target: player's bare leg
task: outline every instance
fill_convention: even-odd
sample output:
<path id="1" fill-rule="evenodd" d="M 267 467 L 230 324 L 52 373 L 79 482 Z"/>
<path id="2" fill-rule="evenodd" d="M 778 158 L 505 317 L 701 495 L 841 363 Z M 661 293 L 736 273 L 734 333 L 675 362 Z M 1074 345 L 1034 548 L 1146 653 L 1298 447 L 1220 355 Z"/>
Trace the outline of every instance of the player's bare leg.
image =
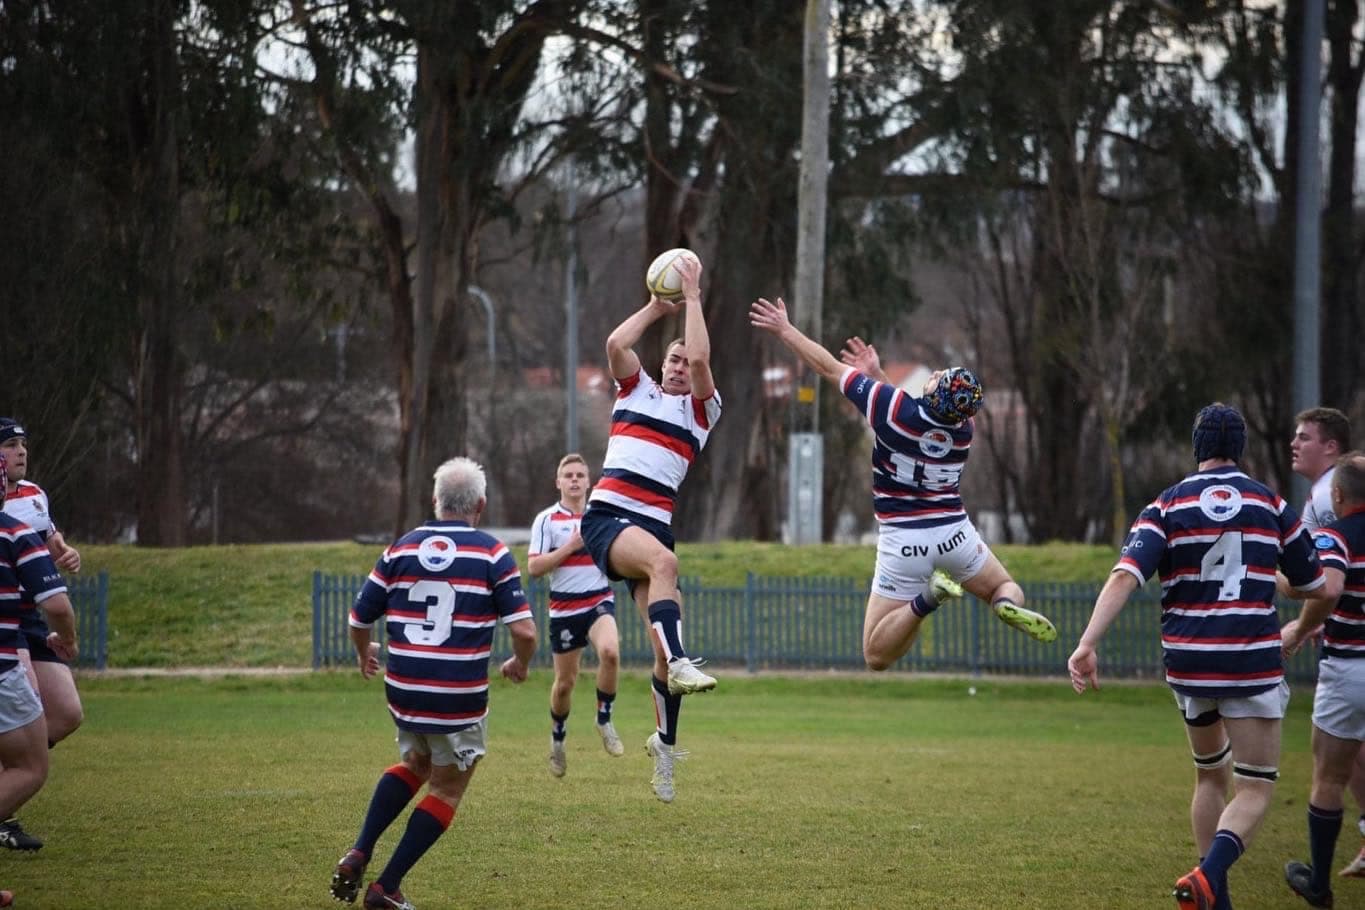
<path id="1" fill-rule="evenodd" d="M 1331 868 L 1333 856 L 1343 827 L 1344 794 L 1350 780 L 1361 742 L 1332 736 L 1315 726 L 1312 730 L 1312 749 L 1314 764 L 1308 811 L 1309 854 L 1307 863 L 1296 861 L 1286 864 L 1284 875 L 1289 886 L 1311 906 L 1322 907 L 1332 906 Z"/>
<path id="2" fill-rule="evenodd" d="M 1041 614 L 1024 607 L 1025 597 L 1022 588 L 1014 581 L 994 554 L 988 553 L 986 561 L 981 570 L 963 582 L 963 586 L 977 598 L 990 604 L 995 615 L 1007 624 L 1042 642 L 1050 642 L 1056 640 L 1057 632 L 1053 623 Z"/>
<path id="3" fill-rule="evenodd" d="M 33 661 L 32 666 L 47 722 L 48 740 L 54 744 L 60 742 L 78 729 L 83 721 L 83 709 L 71 668 L 63 663 L 48 661 Z"/>
<path id="4" fill-rule="evenodd" d="M 554 677 L 551 690 L 550 709 L 553 726 L 551 748 L 548 761 L 550 773 L 556 777 L 563 777 L 567 769 L 567 759 L 565 746 L 566 726 L 572 703 L 572 695 L 580 669 L 582 649 L 569 652 L 552 654 Z"/>
<path id="5" fill-rule="evenodd" d="M 651 534 L 639 527 L 627 527 L 615 538 L 608 552 L 608 560 L 615 573 L 624 577 L 648 582 L 646 593 L 645 620 L 653 638 L 658 639 L 663 648 L 665 678 L 671 694 L 687 694 L 715 689 L 716 680 L 698 669 L 699 664 L 688 657 L 683 647 L 681 632 L 682 604 L 678 583 L 678 561 L 676 555 Z M 656 647 L 656 678 L 659 671 L 659 653 Z M 641 586 L 637 585 L 636 598 L 639 607 Z"/>
<path id="6" fill-rule="evenodd" d="M 597 731 L 602 739 L 604 748 L 610 755 L 617 756 L 624 754 L 624 747 L 611 719 L 611 708 L 617 691 L 620 656 L 619 651 L 619 634 L 615 619 L 609 615 L 602 615 L 589 628 L 588 637 L 598 661 L 596 680 L 598 703 Z"/>
<path id="7" fill-rule="evenodd" d="M 866 608 L 863 636 L 863 652 L 867 668 L 876 671 L 885 670 L 906 653 L 916 640 L 923 618 L 910 608 L 911 601 L 887 598 L 874 592 L 869 597 Z"/>
<path id="8" fill-rule="evenodd" d="M 1218 828 L 1218 823 L 1227 805 L 1227 796 L 1232 783 L 1232 764 L 1230 744 L 1223 724 L 1221 720 L 1210 725 L 1201 727 L 1185 726 L 1196 769 L 1196 779 L 1190 809 L 1192 831 L 1200 857 L 1206 855 Z"/>

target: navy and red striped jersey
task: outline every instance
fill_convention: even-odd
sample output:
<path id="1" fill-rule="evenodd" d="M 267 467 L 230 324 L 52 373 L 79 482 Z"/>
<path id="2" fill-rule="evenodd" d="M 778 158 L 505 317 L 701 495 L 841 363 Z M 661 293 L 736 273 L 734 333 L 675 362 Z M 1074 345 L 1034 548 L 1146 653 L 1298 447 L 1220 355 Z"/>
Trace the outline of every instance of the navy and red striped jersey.
<path id="1" fill-rule="evenodd" d="M 614 602 L 614 597 L 606 575 L 596 566 L 586 548 L 580 548 L 550 573 L 549 613 L 551 618 L 563 618 L 594 610 L 599 604 Z M 582 514 L 571 511 L 560 502 L 538 513 L 532 524 L 527 556 L 535 556 L 554 551 L 565 545 L 579 528 Z"/>
<path id="2" fill-rule="evenodd" d="M 350 625 L 365 628 L 385 616 L 389 650 L 385 678 L 389 709 L 398 727 L 421 733 L 446 733 L 477 723 L 487 715 L 488 668 L 496 622 L 511 623 L 532 617 L 514 558 L 501 541 L 460 521 L 431 521 L 407 533 L 383 552 L 352 607 Z"/>
<path id="3" fill-rule="evenodd" d="M 1318 531 L 1314 538 L 1318 556 L 1324 568 L 1336 568 L 1344 574 L 1342 593 L 1324 625 L 1322 655 L 1326 657 L 1354 659 L 1365 658 L 1365 509 L 1356 509 Z"/>
<path id="4" fill-rule="evenodd" d="M 955 524 L 967 517 L 959 493 L 960 480 L 967 461 L 974 428 L 971 418 L 958 424 L 946 424 L 932 418 L 922 400 L 888 383 L 880 382 L 851 367 L 841 375 L 840 387 L 843 394 L 859 408 L 874 432 L 872 488 L 876 518 L 881 524 L 899 527 L 926 528 Z"/>
<path id="5" fill-rule="evenodd" d="M 0 511 L 0 673 L 6 672 L 18 665 L 17 650 L 27 647 L 20 632 L 21 621 L 33 614 L 37 605 L 67 590 L 61 575 L 53 563 L 47 547 L 42 538 L 34 529 L 14 516 Z"/>
<path id="6" fill-rule="evenodd" d="M 670 525 L 677 493 L 694 459 L 701 453 L 723 409 L 718 391 L 704 401 L 688 395 L 669 395 L 641 368 L 633 377 L 617 380 L 618 393 L 601 477 L 590 495 L 590 502 L 599 502 Z"/>
<path id="7" fill-rule="evenodd" d="M 1243 697 L 1277 687 L 1283 679 L 1280 628 L 1274 602 L 1277 566 L 1299 590 L 1313 590 L 1325 583 L 1309 534 L 1290 505 L 1264 485 L 1233 466 L 1194 472 L 1159 495 L 1139 516 L 1131 528 L 1115 570 L 1129 572 L 1142 583 L 1156 572 L 1162 585 L 1161 631 L 1167 682 L 1176 690 L 1188 695 L 1212 698 Z"/>

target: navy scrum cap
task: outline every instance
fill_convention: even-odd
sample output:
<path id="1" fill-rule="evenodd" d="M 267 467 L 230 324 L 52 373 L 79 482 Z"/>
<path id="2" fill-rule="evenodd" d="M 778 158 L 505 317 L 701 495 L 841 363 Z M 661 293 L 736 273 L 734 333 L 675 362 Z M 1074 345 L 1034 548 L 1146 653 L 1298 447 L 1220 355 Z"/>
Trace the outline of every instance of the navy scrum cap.
<path id="1" fill-rule="evenodd" d="M 17 437 L 26 438 L 27 435 L 22 425 L 10 418 L 0 418 L 0 444 L 11 438 Z"/>
<path id="2" fill-rule="evenodd" d="M 1193 450 L 1197 462 L 1218 458 L 1226 458 L 1234 461 L 1239 460 L 1244 450 L 1246 441 L 1246 426 L 1242 415 L 1234 408 L 1217 401 L 1201 409 L 1196 416 L 1192 437 Z"/>

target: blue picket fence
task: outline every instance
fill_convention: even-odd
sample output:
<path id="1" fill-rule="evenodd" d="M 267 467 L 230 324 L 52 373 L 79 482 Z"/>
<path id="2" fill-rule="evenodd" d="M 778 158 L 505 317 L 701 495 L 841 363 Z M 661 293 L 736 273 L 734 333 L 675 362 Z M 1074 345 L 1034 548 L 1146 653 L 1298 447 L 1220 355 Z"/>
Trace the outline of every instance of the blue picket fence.
<path id="1" fill-rule="evenodd" d="M 719 665 L 759 670 L 862 669 L 862 625 L 869 584 L 852 579 L 749 576 L 741 587 L 706 587 L 694 578 L 682 579 L 685 644 L 689 653 Z M 1051 644 L 1039 643 L 997 621 L 987 606 L 970 596 L 939 609 L 923 627 L 919 640 L 894 668 L 911 671 L 1038 676 L 1066 675 L 1065 661 L 1088 621 L 1099 587 L 1093 584 L 1045 583 L 1024 585 L 1029 607 L 1048 615 L 1058 627 L 1059 639 Z M 1152 587 L 1136 594 L 1106 635 L 1101 651 L 1101 672 L 1103 677 L 1159 680 L 1163 678 L 1159 629 L 1159 601 Z M 351 666 L 355 659 L 348 632 L 347 613 L 366 576 L 313 573 L 313 667 Z M 615 586 L 622 664 L 642 666 L 653 660 L 647 633 L 623 584 Z M 546 615 L 548 586 L 533 578 L 526 588 L 543 639 L 534 663 L 543 667 L 551 664 Z M 1295 681 L 1312 681 L 1316 675 L 1314 656 L 1302 651 L 1290 661 L 1286 672 Z M 511 654 L 506 631 L 500 626 L 495 638 L 495 655 Z M 1285 603 L 1280 607 L 1282 622 L 1297 615 L 1298 604 Z M 584 663 L 593 664 L 590 648 Z"/>
<path id="2" fill-rule="evenodd" d="M 94 576 L 67 577 L 66 585 L 76 618 L 79 652 L 77 666 L 102 670 L 106 668 L 108 652 L 107 628 L 109 577 L 107 572 L 101 572 Z"/>

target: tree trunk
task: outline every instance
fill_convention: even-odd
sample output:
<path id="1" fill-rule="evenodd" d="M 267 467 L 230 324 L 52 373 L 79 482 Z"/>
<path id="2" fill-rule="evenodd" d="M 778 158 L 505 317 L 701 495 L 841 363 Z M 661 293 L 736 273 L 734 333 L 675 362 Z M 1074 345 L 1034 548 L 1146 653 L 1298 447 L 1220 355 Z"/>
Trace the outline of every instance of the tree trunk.
<path id="1" fill-rule="evenodd" d="M 176 109 L 179 95 L 174 24 L 176 6 L 169 0 L 156 0 L 151 4 L 144 73 L 150 82 L 141 101 L 149 110 L 138 112 L 150 122 L 150 132 L 133 177 L 131 206 L 142 210 L 141 237 L 135 241 L 142 286 L 139 293 L 141 331 L 135 356 L 138 384 L 136 402 L 138 453 L 137 490 L 138 543 L 154 546 L 182 547 L 186 541 L 187 512 L 181 405 L 184 363 L 181 347 L 177 281 L 178 211 L 180 187 Z"/>
<path id="2" fill-rule="evenodd" d="M 1357 288 L 1358 255 L 1354 229 L 1355 199 L 1354 190 L 1358 116 L 1362 66 L 1353 60 L 1354 31 L 1358 17 L 1358 0 L 1334 0 L 1329 5 L 1326 27 L 1329 51 L 1328 79 L 1331 91 L 1330 154 L 1328 170 L 1328 197 L 1323 219 L 1323 289 L 1321 329 L 1321 403 L 1351 412 L 1359 383 L 1361 322 Z"/>

